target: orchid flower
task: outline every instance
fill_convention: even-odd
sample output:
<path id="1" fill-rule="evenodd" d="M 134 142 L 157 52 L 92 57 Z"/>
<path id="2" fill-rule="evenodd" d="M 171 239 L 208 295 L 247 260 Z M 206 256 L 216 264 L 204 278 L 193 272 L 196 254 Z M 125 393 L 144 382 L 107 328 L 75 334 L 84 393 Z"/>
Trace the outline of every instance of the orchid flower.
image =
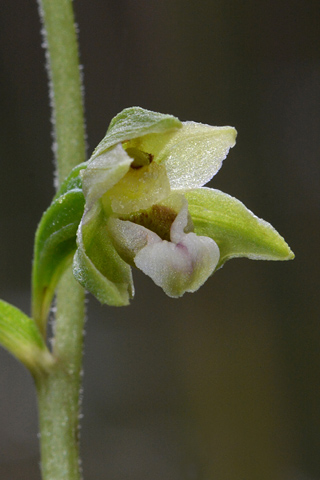
<path id="1" fill-rule="evenodd" d="M 220 267 L 230 258 L 243 256 L 255 259 L 284 260 L 294 258 L 290 248 L 271 225 L 253 215 L 242 203 L 226 194 L 204 186 L 219 170 L 230 149 L 235 145 L 236 131 L 231 127 L 217 127 L 191 122 L 182 122 L 173 116 L 156 113 L 135 107 L 124 110 L 113 119 L 105 136 L 80 174 L 85 202 L 84 212 L 77 233 L 77 250 L 73 261 L 75 278 L 102 302 L 112 305 L 127 305 L 134 292 L 131 267 L 137 267 L 147 275 L 171 297 L 178 297 L 187 292 L 194 292 Z"/>

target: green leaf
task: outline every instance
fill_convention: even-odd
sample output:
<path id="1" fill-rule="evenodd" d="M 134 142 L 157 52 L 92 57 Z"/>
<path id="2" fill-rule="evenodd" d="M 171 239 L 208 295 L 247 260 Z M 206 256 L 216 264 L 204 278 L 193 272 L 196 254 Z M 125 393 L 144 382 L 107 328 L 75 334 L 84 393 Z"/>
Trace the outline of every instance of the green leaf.
<path id="1" fill-rule="evenodd" d="M 246 257 L 251 259 L 264 260 L 286 260 L 293 259 L 294 255 L 285 241 L 273 227 L 265 221 L 257 217 L 238 200 L 220 191 L 207 188 L 200 188 L 185 193 L 189 206 L 189 211 L 194 224 L 195 232 L 199 235 L 207 236 L 211 238 L 218 244 L 220 251 L 220 258 L 217 269 L 232 257 Z"/>
<path id="2" fill-rule="evenodd" d="M 114 117 L 111 122 L 104 138 L 96 148 L 92 155 L 91 160 L 105 152 L 111 147 L 117 144 L 145 135 L 155 133 L 161 133 L 173 129 L 181 128 L 182 124 L 179 119 L 173 116 L 150 111 L 139 107 L 131 107 L 124 110 Z"/>
<path id="3" fill-rule="evenodd" d="M 78 282 L 95 296 L 102 304 L 106 304 L 114 306 L 121 306 L 128 305 L 130 299 L 133 295 L 133 284 L 131 270 L 130 266 L 121 259 L 112 242 L 107 227 L 107 222 L 99 202 L 91 210 L 82 220 L 78 233 L 78 249 L 74 257 L 73 268 L 73 272 L 75 277 Z"/>
<path id="4" fill-rule="evenodd" d="M 71 262 L 77 247 L 76 242 L 76 235 L 77 229 L 84 211 L 85 200 L 81 189 L 79 188 L 81 179 L 78 174 L 81 169 L 75 174 L 77 167 L 70 175 L 60 190 L 60 195 L 56 196 L 51 205 L 43 215 L 36 233 L 33 267 L 33 299 L 32 303 L 33 311 L 33 317 L 36 321 L 41 331 L 45 331 L 47 318 L 55 289 L 60 277 L 64 271 Z"/>
<path id="5" fill-rule="evenodd" d="M 30 318 L 17 308 L 1 300 L 0 301 L 0 343 L 4 347 L 27 367 L 33 373 L 40 370 L 47 370 L 53 363 L 53 359 L 46 345 L 34 320 Z"/>

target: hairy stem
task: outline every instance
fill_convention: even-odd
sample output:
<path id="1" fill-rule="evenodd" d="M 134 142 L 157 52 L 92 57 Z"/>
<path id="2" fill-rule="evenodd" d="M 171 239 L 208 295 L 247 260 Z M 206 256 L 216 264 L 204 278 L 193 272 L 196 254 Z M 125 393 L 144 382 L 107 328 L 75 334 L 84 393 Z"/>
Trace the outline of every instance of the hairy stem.
<path id="1" fill-rule="evenodd" d="M 83 336 L 83 327 L 85 315 L 84 300 L 84 292 L 74 279 L 70 268 L 63 276 L 57 290 L 57 309 L 54 327 L 54 335 L 53 352 L 56 362 L 50 373 L 46 375 L 40 375 L 35 378 L 38 397 L 41 444 L 41 467 L 43 480 L 81 480 L 81 472 L 79 454 L 79 399 L 81 383 Z M 81 77 L 79 66 L 77 39 L 71 0 L 38 0 L 45 41 L 50 90 L 54 139 L 54 149 L 56 161 L 56 188 L 75 165 L 85 160 L 85 133 L 83 109 Z"/>
<path id="2" fill-rule="evenodd" d="M 63 277 L 59 285 L 57 295 L 59 299 L 57 310 L 53 351 L 56 362 L 50 373 L 36 378 L 39 409 L 41 444 L 41 467 L 43 480 L 81 480 L 81 468 L 79 454 L 79 423 L 80 405 L 79 396 L 81 384 L 82 349 L 83 343 L 84 293 L 73 277 L 72 273 L 69 269 Z M 77 301 L 71 300 L 73 296 Z"/>
<path id="3" fill-rule="evenodd" d="M 56 161 L 56 175 L 57 183 L 61 183 L 73 167 L 85 160 L 85 132 L 83 106 L 82 84 L 79 63 L 78 49 L 72 4 L 71 0 L 38 0 L 40 13 L 43 25 L 43 33 L 46 52 L 49 81 L 54 140 L 53 144 Z"/>

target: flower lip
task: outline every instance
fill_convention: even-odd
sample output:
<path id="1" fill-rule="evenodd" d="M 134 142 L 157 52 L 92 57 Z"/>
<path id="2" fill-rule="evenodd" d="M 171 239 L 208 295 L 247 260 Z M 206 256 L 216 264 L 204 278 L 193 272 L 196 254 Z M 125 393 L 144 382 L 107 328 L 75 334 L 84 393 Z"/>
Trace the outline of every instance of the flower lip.
<path id="1" fill-rule="evenodd" d="M 168 206 L 156 204 L 151 206 L 152 207 L 147 210 L 133 213 L 127 216 L 120 216 L 119 219 L 122 220 L 127 220 L 144 227 L 151 231 L 155 233 L 163 240 L 170 240 L 170 230 L 173 223 L 177 216 L 177 212 Z"/>
<path id="2" fill-rule="evenodd" d="M 108 230 L 117 251 L 124 261 L 140 269 L 147 275 L 171 297 L 179 297 L 188 291 L 192 292 L 198 289 L 214 271 L 219 259 L 219 249 L 216 243 L 210 238 L 197 236 L 194 232 L 185 233 L 190 227 L 187 201 L 183 200 L 181 208 L 170 225 L 169 240 L 163 239 L 155 232 L 143 225 L 130 221 L 117 218 L 109 218 L 108 225 Z"/>
<path id="3" fill-rule="evenodd" d="M 186 200 L 180 211 L 173 222 L 170 229 L 170 241 L 157 239 L 152 235 L 146 235 L 146 243 L 137 253 L 134 258 L 134 264 L 147 275 L 151 277 L 154 282 L 163 289 L 166 294 L 171 297 L 178 297 L 182 295 L 186 292 L 193 292 L 201 286 L 213 272 L 219 260 L 219 249 L 216 243 L 211 238 L 198 236 L 194 233 L 185 233 L 188 223 L 188 205 Z"/>

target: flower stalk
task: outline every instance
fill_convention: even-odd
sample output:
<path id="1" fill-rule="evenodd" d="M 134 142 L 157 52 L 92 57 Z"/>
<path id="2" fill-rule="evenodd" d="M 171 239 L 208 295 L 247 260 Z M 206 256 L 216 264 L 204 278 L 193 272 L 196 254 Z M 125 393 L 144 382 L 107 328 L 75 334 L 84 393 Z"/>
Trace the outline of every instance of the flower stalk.
<path id="1" fill-rule="evenodd" d="M 83 289 L 74 279 L 71 271 L 67 270 L 60 281 L 57 291 L 57 308 L 54 325 L 53 354 L 56 361 L 50 372 L 35 377 L 38 398 L 41 447 L 41 467 L 43 480 L 81 480 L 81 472 L 79 454 L 79 400 L 81 380 L 83 337 L 83 329 L 85 314 Z M 53 148 L 56 162 L 56 176 L 55 181 L 57 189 L 73 167 L 85 160 L 86 146 L 81 78 L 76 31 L 71 0 L 39 0 L 40 15 L 42 20 L 50 88 L 54 144 Z M 39 326 L 45 336 L 43 325 L 44 319 L 37 319 L 43 323 Z"/>

